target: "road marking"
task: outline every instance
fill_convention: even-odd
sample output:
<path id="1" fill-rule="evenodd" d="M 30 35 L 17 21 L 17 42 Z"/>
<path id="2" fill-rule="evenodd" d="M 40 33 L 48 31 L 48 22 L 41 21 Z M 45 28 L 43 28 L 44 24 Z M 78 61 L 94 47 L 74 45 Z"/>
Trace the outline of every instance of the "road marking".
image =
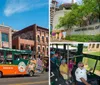
<path id="1" fill-rule="evenodd" d="M 26 85 L 33 84 L 31 85 L 36 84 L 41 84 L 49 82 L 47 81 L 41 81 L 39 82 L 32 82 L 22 83 L 10 84 L 7 85 Z"/>

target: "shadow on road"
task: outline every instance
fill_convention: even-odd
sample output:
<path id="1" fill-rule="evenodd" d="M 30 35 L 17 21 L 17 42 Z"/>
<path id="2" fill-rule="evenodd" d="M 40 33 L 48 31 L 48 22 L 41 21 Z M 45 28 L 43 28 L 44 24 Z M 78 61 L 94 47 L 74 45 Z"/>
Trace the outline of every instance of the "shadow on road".
<path id="1" fill-rule="evenodd" d="M 25 77 L 23 78 L 28 77 L 32 78 L 28 75 L 12 75 L 8 76 L 4 76 L 1 78 L 18 78 Z M 40 75 L 37 75 L 37 74 L 32 77 L 40 77 Z"/>

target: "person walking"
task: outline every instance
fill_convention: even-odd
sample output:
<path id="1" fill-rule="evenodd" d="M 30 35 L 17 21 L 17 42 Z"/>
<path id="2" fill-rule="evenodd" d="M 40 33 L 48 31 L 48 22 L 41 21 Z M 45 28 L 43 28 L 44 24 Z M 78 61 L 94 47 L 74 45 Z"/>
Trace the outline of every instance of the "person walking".
<path id="1" fill-rule="evenodd" d="M 43 62 L 41 57 L 38 57 L 37 60 L 37 69 L 39 73 L 42 73 L 43 69 Z"/>
<path id="2" fill-rule="evenodd" d="M 63 38 L 65 41 L 66 35 L 66 31 L 63 31 Z"/>
<path id="3" fill-rule="evenodd" d="M 61 40 L 63 36 L 62 31 L 59 33 L 59 42 Z"/>

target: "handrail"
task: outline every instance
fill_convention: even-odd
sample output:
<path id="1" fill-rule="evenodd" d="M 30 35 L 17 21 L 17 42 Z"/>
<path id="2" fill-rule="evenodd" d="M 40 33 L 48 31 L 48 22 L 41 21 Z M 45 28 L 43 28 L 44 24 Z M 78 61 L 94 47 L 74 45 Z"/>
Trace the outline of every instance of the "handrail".
<path id="1" fill-rule="evenodd" d="M 91 58 L 96 60 L 100 60 L 100 56 L 88 54 L 83 54 L 83 57 L 86 57 Z"/>

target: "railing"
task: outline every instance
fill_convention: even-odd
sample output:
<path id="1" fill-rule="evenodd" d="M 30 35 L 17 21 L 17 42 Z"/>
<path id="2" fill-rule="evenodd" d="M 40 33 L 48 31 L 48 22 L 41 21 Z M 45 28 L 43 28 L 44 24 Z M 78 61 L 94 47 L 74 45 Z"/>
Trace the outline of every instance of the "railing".
<path id="1" fill-rule="evenodd" d="M 93 55 L 87 54 L 83 54 L 83 57 L 90 58 L 96 60 L 93 70 L 93 74 L 95 72 L 97 64 L 100 59 L 100 56 Z"/>

